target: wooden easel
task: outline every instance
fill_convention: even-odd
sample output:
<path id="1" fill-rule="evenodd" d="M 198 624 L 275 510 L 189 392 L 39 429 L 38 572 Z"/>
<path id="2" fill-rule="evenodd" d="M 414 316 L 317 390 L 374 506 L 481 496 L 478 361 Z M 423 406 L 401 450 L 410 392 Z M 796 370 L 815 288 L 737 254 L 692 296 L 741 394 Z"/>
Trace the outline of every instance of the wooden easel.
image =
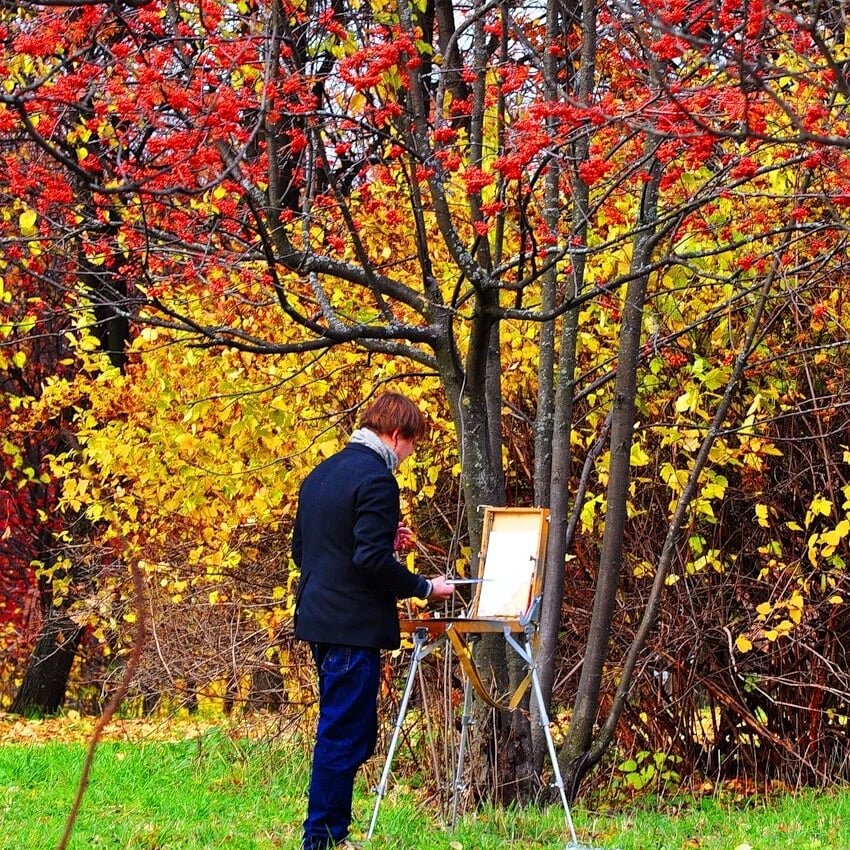
<path id="1" fill-rule="evenodd" d="M 413 649 L 405 687 L 379 784 L 367 840 L 373 836 L 381 802 L 386 791 L 392 763 L 402 730 L 417 671 L 422 660 L 446 640 L 451 643 L 465 675 L 464 702 L 452 804 L 452 826 L 456 820 L 459 793 L 461 789 L 468 735 L 473 689 L 493 708 L 512 710 L 516 708 L 530 683 L 538 709 L 554 777 L 554 785 L 558 788 L 571 841 L 567 846 L 579 847 L 557 758 L 536 665 L 535 654 L 549 518 L 548 509 L 485 507 L 483 532 L 476 592 L 466 617 L 402 619 L 401 630 L 413 634 Z M 507 703 L 499 702 L 490 695 L 477 670 L 466 636 L 501 632 L 507 644 L 523 661 L 528 671 L 527 677 Z"/>

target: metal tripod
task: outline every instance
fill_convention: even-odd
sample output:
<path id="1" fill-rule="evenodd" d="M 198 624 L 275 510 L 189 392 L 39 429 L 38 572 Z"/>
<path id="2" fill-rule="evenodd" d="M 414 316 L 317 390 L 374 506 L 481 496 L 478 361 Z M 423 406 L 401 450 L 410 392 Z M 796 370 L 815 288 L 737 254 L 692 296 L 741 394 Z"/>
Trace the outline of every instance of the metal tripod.
<path id="1" fill-rule="evenodd" d="M 553 773 L 554 783 L 558 790 L 565 814 L 565 823 L 571 839 L 566 848 L 577 848 L 581 846 L 578 842 L 557 757 L 533 651 L 536 624 L 529 619 L 523 618 L 524 646 L 515 638 L 509 626 L 505 624 L 503 631 L 506 642 L 519 656 L 527 666 L 531 681 L 533 697 L 536 701 Z M 371 839 L 376 826 L 380 805 L 386 790 L 392 763 L 401 734 L 417 670 L 422 659 L 435 649 L 445 637 L 445 633 L 440 633 L 430 644 L 428 629 L 419 627 L 414 630 L 414 647 L 406 684 L 382 773 L 377 789 L 377 797 L 366 839 Z M 466 677 L 461 732 L 453 791 L 451 824 L 455 825 L 462 782 L 469 727 L 471 723 L 472 688 L 470 679 Z M 539 602 L 539 598 L 532 607 L 533 612 Z M 475 623 L 467 623 L 467 629 L 473 631 L 469 627 Z"/>
<path id="2" fill-rule="evenodd" d="M 439 645 L 439 641 L 428 644 L 429 635 L 426 628 L 417 628 L 414 632 L 414 647 L 409 670 L 397 720 L 396 720 L 387 756 L 377 790 L 377 796 L 367 836 L 367 840 L 371 839 L 376 825 L 380 805 L 386 790 L 392 762 L 401 734 L 406 713 L 417 671 L 422 659 L 428 655 Z"/>

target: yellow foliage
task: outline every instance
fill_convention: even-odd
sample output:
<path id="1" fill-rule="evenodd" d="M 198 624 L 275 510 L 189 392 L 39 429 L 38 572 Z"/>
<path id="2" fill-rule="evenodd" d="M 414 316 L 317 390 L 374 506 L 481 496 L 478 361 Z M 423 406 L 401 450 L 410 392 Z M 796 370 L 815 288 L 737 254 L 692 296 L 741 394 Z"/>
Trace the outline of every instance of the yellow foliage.
<path id="1" fill-rule="evenodd" d="M 741 634 L 736 638 L 735 645 L 739 652 L 744 653 L 749 652 L 753 647 L 751 640 L 745 635 Z"/>

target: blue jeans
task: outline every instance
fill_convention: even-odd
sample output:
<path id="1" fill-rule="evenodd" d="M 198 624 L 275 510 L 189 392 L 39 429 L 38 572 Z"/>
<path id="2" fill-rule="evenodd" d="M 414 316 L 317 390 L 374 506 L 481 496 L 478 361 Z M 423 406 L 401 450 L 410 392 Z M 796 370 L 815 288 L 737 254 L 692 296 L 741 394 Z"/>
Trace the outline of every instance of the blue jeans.
<path id="1" fill-rule="evenodd" d="M 307 814 L 304 824 L 302 850 L 325 850 L 345 840 L 349 831 L 354 780 L 357 770 L 374 752 L 377 736 L 377 698 L 380 674 L 380 653 L 378 649 L 319 643 L 310 643 L 318 673 L 319 693 L 319 718 L 314 748 Z"/>

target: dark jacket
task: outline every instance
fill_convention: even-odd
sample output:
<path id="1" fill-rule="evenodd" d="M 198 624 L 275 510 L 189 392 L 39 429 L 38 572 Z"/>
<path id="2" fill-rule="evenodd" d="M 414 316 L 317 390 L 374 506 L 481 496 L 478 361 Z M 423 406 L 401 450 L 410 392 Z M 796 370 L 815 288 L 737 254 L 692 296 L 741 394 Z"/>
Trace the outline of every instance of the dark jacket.
<path id="1" fill-rule="evenodd" d="M 292 554 L 301 575 L 296 597 L 295 635 L 303 640 L 390 649 L 399 647 L 400 637 L 396 599 L 426 595 L 428 588 L 427 580 L 408 571 L 392 554 L 399 518 L 399 492 L 396 480 L 377 453 L 365 445 L 349 444 L 343 450 L 321 463 L 310 473 L 301 486 L 293 535 Z"/>

